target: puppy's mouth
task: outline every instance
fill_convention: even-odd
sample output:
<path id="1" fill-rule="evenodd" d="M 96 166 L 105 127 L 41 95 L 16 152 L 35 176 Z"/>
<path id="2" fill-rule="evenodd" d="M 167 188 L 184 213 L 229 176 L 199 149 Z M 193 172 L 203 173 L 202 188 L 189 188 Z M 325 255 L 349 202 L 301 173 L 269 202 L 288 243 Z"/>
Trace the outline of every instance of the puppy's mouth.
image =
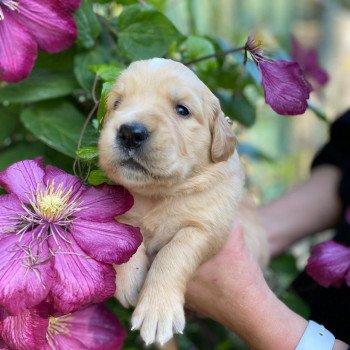
<path id="1" fill-rule="evenodd" d="M 134 159 L 133 158 L 129 158 L 129 159 L 121 161 L 119 165 L 128 169 L 134 171 L 142 172 L 146 174 L 149 174 L 149 171 L 143 166 Z"/>

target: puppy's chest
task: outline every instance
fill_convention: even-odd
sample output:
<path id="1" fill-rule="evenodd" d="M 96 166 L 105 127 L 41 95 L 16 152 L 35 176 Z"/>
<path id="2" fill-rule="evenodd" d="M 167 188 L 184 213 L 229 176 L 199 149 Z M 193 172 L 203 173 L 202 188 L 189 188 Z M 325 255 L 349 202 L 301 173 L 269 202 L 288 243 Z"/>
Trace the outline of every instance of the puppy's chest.
<path id="1" fill-rule="evenodd" d="M 139 227 L 143 236 L 146 249 L 149 254 L 153 254 L 157 252 L 165 245 L 166 245 L 181 227 L 182 225 L 180 216 L 173 211 L 168 203 L 159 203 L 151 205 L 149 204 L 143 205 L 135 201 L 135 205 L 130 211 L 123 215 L 119 221 Z"/>

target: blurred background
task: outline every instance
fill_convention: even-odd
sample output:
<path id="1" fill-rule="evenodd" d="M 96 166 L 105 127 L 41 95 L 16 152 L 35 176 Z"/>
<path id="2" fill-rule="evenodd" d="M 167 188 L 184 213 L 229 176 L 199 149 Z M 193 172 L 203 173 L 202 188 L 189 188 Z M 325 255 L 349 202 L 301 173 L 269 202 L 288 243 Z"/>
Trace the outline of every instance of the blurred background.
<path id="1" fill-rule="evenodd" d="M 208 39 L 204 44 L 205 48 L 220 50 L 244 45 L 249 34 L 253 34 L 263 42 L 265 54 L 273 58 L 290 58 L 292 35 L 296 38 L 304 48 L 315 48 L 319 54 L 320 65 L 328 72 L 329 80 L 327 84 L 319 87 L 312 93 L 310 102 L 317 114 L 309 108 L 302 116 L 279 116 L 265 103 L 262 91 L 253 79 L 245 83 L 245 97 L 250 101 L 246 105 L 252 119 L 234 121 L 234 128 L 239 137 L 240 151 L 247 170 L 247 185 L 259 204 L 266 203 L 286 192 L 309 175 L 312 158 L 328 137 L 329 124 L 350 106 L 350 0 L 121 0 L 84 0 L 76 16 L 80 33 L 77 41 L 68 51 L 54 55 L 40 53 L 32 77 L 11 86 L 0 82 L 0 171 L 18 160 L 32 158 L 43 154 L 47 163 L 53 164 L 71 172 L 77 148 L 81 146 L 96 146 L 99 124 L 104 111 L 102 105 L 97 111 L 95 91 L 103 102 L 105 84 L 112 83 L 101 76 L 103 84 L 98 84 L 95 76 L 107 63 L 112 72 L 120 71 L 129 62 L 138 58 L 137 53 L 122 47 L 115 16 L 119 16 L 129 4 L 151 5 L 164 14 L 173 22 L 178 31 L 186 36 L 193 35 Z M 307 318 L 308 307 L 287 288 L 305 263 L 310 245 L 321 238 L 313 237 L 297 244 L 287 253 L 273 260 L 267 276 L 270 284 L 279 297 L 295 310 Z M 184 336 L 177 337 L 181 350 L 210 350 L 247 349 L 240 340 L 215 323 L 198 319 L 189 313 L 189 322 Z M 97 154 L 92 147 L 77 154 L 88 163 L 82 166 L 82 172 L 87 171 L 88 183 L 96 185 L 104 181 L 100 179 L 97 167 Z M 191 58 L 189 42 L 183 47 L 186 37 L 181 37 L 175 45 L 166 47 L 167 56 L 185 61 Z M 129 332 L 124 349 L 135 350 L 143 348 L 137 334 Z M 119 307 L 113 299 L 108 303 L 128 328 L 130 312 Z M 204 73 L 198 65 L 198 71 L 208 82 L 215 73 L 215 66 L 208 64 Z M 81 144 L 78 140 L 82 126 L 90 113 L 92 117 Z M 242 53 L 230 67 L 242 66 L 243 57 Z M 214 87 L 225 87 L 216 75 Z M 240 88 L 232 82 L 231 92 Z M 48 83 L 41 86 L 43 75 Z M 90 177 L 94 170 L 97 174 L 95 178 Z M 237 110 L 234 102 L 231 111 Z M 230 116 L 235 119 L 236 115 L 233 111 Z"/>

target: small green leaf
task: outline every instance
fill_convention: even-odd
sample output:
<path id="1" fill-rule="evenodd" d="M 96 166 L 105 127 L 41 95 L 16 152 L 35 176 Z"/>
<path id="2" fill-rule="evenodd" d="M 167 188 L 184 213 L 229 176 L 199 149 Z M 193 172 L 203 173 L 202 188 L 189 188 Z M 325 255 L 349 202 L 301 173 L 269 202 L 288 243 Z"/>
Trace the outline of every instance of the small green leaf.
<path id="1" fill-rule="evenodd" d="M 119 30 L 118 45 L 127 57 L 133 60 L 145 59 L 155 57 L 161 57 L 166 54 L 173 42 L 180 38 L 181 35 L 169 19 L 160 12 L 152 9 L 142 7 L 138 5 L 126 6 L 119 18 L 118 25 Z"/>
<path id="2" fill-rule="evenodd" d="M 73 105 L 66 101 L 56 101 L 50 104 L 44 103 L 32 106 L 24 110 L 21 114 L 21 119 L 26 128 L 30 131 L 43 142 L 54 149 L 67 155 L 75 159 L 79 137 L 85 121 L 84 117 Z M 96 131 L 90 126 L 87 127 L 86 134 L 88 138 L 85 143 L 92 144 L 97 142 L 97 138 Z"/>
<path id="3" fill-rule="evenodd" d="M 122 72 L 124 68 L 122 65 L 112 64 L 104 64 L 100 65 L 93 65 L 89 66 L 89 70 L 97 74 L 103 81 L 110 82 L 115 82 L 115 81 L 121 73 Z"/>
<path id="4" fill-rule="evenodd" d="M 74 14 L 78 30 L 77 44 L 80 46 L 88 49 L 93 47 L 95 43 L 95 40 L 101 32 L 101 26 L 96 15 L 93 10 L 91 0 L 83 0 L 78 10 Z"/>
<path id="5" fill-rule="evenodd" d="M 189 36 L 187 40 L 184 42 L 184 46 L 187 51 L 186 61 L 191 61 L 204 56 L 210 55 L 215 53 L 215 49 L 212 43 L 208 40 L 202 37 L 196 36 Z M 204 70 L 211 70 L 217 68 L 217 61 L 214 57 L 203 61 L 196 64 L 199 69 Z"/>
<path id="6" fill-rule="evenodd" d="M 76 154 L 81 160 L 86 162 L 90 162 L 94 161 L 98 159 L 98 148 L 95 146 L 85 146 L 87 147 L 82 147 L 78 149 L 77 148 Z"/>
<path id="7" fill-rule="evenodd" d="M 10 84 L 0 88 L 0 102 L 19 103 L 28 103 L 33 102 L 65 96 L 70 94 L 79 87 L 74 77 L 71 73 L 55 72 L 40 72 L 40 74 L 37 73 L 18 83 L 14 84 Z"/>
<path id="8" fill-rule="evenodd" d="M 99 123 L 99 126 L 101 126 L 106 113 L 106 107 L 107 97 L 113 85 L 112 83 L 108 82 L 107 82 L 103 84 L 101 93 L 99 105 L 97 113 L 97 119 Z"/>
<path id="9" fill-rule="evenodd" d="M 108 179 L 103 171 L 99 169 L 95 170 L 92 170 L 89 175 L 88 179 L 88 183 L 91 185 L 96 186 L 105 183 L 110 183 L 110 180 Z"/>

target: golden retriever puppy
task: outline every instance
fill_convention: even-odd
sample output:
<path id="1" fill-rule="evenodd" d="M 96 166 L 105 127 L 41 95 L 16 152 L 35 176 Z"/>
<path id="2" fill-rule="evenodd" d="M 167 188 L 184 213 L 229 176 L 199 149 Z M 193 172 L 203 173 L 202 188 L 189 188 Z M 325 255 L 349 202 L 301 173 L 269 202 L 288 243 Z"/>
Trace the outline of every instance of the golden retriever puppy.
<path id="1" fill-rule="evenodd" d="M 106 118 L 99 142 L 100 164 L 109 178 L 126 187 L 134 197 L 135 203 L 132 209 L 119 220 L 140 227 L 144 240 L 135 255 L 126 263 L 116 267 L 118 282 L 116 296 L 124 307 L 136 306 L 131 321 L 133 329 L 140 329 L 141 335 L 146 344 L 157 342 L 164 345 L 175 333 L 182 333 L 185 325 L 184 307 L 184 296 L 187 283 L 199 265 L 216 253 L 224 243 L 231 229 L 243 197 L 244 173 L 235 149 L 236 139 L 225 119 L 218 100 L 190 69 L 180 63 L 165 59 L 155 58 L 132 63 L 117 80 L 108 97 Z M 253 230 L 246 229 L 247 242 L 263 265 L 266 260 L 268 249 L 263 235 L 255 225 Z M 253 218 L 249 218 L 246 222 L 240 217 L 244 228 L 252 224 Z"/>

